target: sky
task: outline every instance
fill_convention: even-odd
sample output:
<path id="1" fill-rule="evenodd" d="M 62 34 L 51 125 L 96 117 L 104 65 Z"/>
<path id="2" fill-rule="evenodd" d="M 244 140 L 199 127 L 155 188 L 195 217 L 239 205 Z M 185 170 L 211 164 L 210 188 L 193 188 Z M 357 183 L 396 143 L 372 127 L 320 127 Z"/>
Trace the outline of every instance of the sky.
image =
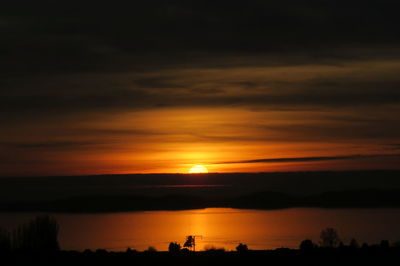
<path id="1" fill-rule="evenodd" d="M 6 1 L 0 10 L 0 176 L 75 175 L 118 173 L 186 173 L 193 165 L 202 164 L 211 172 L 256 172 L 378 169 L 400 169 L 400 23 L 394 1 L 385 0 L 373 1 L 284 0 L 280 1 L 253 0 L 236 2 L 227 0 L 177 1 L 150 0 L 146 1 L 39 1 Z"/>

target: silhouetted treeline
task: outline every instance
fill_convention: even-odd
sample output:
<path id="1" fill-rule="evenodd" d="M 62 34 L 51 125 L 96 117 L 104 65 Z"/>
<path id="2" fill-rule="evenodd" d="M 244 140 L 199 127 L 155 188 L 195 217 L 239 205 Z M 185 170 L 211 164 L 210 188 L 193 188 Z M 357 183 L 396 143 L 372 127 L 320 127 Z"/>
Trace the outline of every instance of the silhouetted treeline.
<path id="1" fill-rule="evenodd" d="M 18 251 L 27 252 L 37 252 L 46 253 L 58 251 L 60 247 L 59 246 L 58 239 L 59 225 L 55 220 L 48 216 L 38 216 L 33 220 L 18 227 L 10 232 L 0 229 L 0 252 Z"/>
<path id="2" fill-rule="evenodd" d="M 193 196 L 187 195 L 151 196 L 132 195 L 108 196 L 96 195 L 41 202 L 8 202 L 0 203 L 0 211 L 23 211 L 28 212 L 32 211 L 53 212 L 108 212 L 129 211 L 152 210 L 171 210 L 194 209 L 212 207 L 222 207 L 256 209 L 272 209 L 294 207 L 312 207 L 335 208 L 365 208 L 388 207 L 400 207 L 400 190 L 386 190 L 371 189 L 365 190 L 333 191 L 311 196 L 293 195 L 270 191 L 254 193 L 248 195 L 230 198 L 218 198 Z"/>

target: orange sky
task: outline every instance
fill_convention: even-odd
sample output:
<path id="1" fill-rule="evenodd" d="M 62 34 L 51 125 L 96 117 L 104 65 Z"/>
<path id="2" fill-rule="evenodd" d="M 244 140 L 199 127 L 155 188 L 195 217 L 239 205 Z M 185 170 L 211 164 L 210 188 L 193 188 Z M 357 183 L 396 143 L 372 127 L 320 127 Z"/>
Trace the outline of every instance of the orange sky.
<path id="1" fill-rule="evenodd" d="M 13 118 L 0 134 L 4 140 L 0 148 L 0 175 L 61 175 L 119 173 L 186 173 L 195 164 L 205 165 L 210 172 L 310 171 L 317 170 L 382 169 L 399 169 L 398 145 L 400 129 L 398 121 L 399 106 L 391 101 L 381 100 L 374 87 L 364 85 L 382 80 L 395 82 L 398 78 L 397 71 L 400 67 L 400 63 L 383 60 L 366 62 L 348 62 L 341 66 L 329 65 L 257 66 L 249 65 L 217 68 L 213 67 L 183 68 L 146 71 L 139 73 L 114 73 L 99 75 L 67 75 L 84 89 L 88 87 L 92 79 L 99 79 L 95 83 L 117 83 L 126 88 L 128 96 L 110 94 L 110 107 L 99 106 L 88 97 L 80 106 L 72 100 L 60 109 L 42 111 Z M 259 159 L 351 156 L 356 155 L 367 156 L 346 159 L 273 162 L 240 162 Z M 146 93 L 141 102 L 128 93 L 140 91 L 145 85 Z M 62 84 L 63 76 L 45 81 L 53 84 Z"/>
<path id="2" fill-rule="evenodd" d="M 44 125 L 46 132 L 51 132 L 50 136 L 42 136 L 43 128 L 30 128 L 15 137 L 33 144 L 19 147 L 6 147 L 4 153 L 10 158 L 15 158 L 15 169 L 3 163 L 3 172 L 18 175 L 52 175 L 120 173 L 186 173 L 194 164 L 204 164 L 210 172 L 246 172 L 336 170 L 361 169 L 392 169 L 398 167 L 399 157 L 385 157 L 299 162 L 247 163 L 225 163 L 245 160 L 302 157 L 385 154 L 397 154 L 395 150 L 389 150 L 390 146 L 380 139 L 367 137 L 359 139 L 356 131 L 352 137 L 352 124 L 326 120 L 324 116 L 329 116 L 332 112 L 296 111 L 263 111 L 238 108 L 162 108 L 154 110 L 135 112 L 123 112 L 102 117 L 98 119 L 89 118 L 80 122 L 66 121 L 62 125 L 50 123 Z M 325 124 L 330 128 L 344 128 L 334 136 L 324 129 Z M 314 130 L 316 134 L 310 134 L 309 130 Z M 309 129 L 303 125 L 309 125 Z"/>

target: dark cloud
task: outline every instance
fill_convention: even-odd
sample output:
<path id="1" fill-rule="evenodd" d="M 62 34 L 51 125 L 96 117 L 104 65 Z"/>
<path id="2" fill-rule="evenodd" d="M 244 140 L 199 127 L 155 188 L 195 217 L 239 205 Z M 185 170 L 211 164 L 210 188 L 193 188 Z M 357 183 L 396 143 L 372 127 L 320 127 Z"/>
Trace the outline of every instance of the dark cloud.
<path id="1" fill-rule="evenodd" d="M 318 57 L 355 57 L 358 53 L 348 54 L 337 51 L 362 50 L 367 47 L 375 49 L 385 47 L 384 51 L 397 46 L 399 39 L 398 17 L 392 1 L 363 1 L 355 0 L 337 3 L 325 1 L 266 1 L 256 0 L 237 3 L 233 1 L 151 1 L 130 3 L 108 4 L 60 0 L 56 2 L 44 0 L 33 3 L 25 0 L 23 5 L 11 2 L 5 3 L 0 12 L 1 26 L 3 35 L 0 46 L 3 53 L 2 60 L 7 66 L 2 69 L 15 74 L 82 72 L 82 71 L 113 71 L 135 67 L 136 69 L 150 65 L 153 67 L 166 66 L 179 62 L 184 63 L 193 63 L 193 59 L 199 60 L 205 56 L 194 56 L 198 52 L 208 53 L 208 57 L 218 57 L 225 53 L 232 53 L 236 55 L 265 54 L 309 54 L 308 60 L 318 60 Z"/>
<path id="2" fill-rule="evenodd" d="M 29 149 L 57 149 L 70 148 L 85 147 L 100 144 L 95 142 L 75 141 L 47 141 L 45 142 L 16 142 L 0 143 L 0 147 L 7 148 Z"/>
<path id="3" fill-rule="evenodd" d="M 232 106 L 291 109 L 296 108 L 328 108 L 385 105 L 397 105 L 400 101 L 400 80 L 396 77 L 387 76 L 365 77 L 342 78 L 340 73 L 320 74 L 318 69 L 312 70 L 317 75 L 328 75 L 323 82 L 319 80 L 289 80 L 301 74 L 289 73 L 285 76 L 289 79 L 284 82 L 279 81 L 284 77 L 269 77 L 259 80 L 252 81 L 251 69 L 243 68 L 244 73 L 249 72 L 248 76 L 243 76 L 244 81 L 234 81 L 236 77 L 227 69 L 220 70 L 220 74 L 226 77 L 207 76 L 207 72 L 203 70 L 194 71 L 190 73 L 179 71 L 161 76 L 154 75 L 146 78 L 131 76 L 127 74 L 118 76 L 110 75 L 72 76 L 65 76 L 49 79 L 33 79 L 29 81 L 12 80 L 9 84 L 4 84 L 4 89 L 1 93 L 0 108 L 3 113 L 11 114 L 15 112 L 47 112 L 51 110 L 61 112 L 79 112 L 91 110 L 120 110 L 129 109 L 133 110 L 171 106 L 179 107 L 192 106 Z M 397 68 L 392 67 L 387 70 L 393 75 Z M 265 68 L 266 73 L 274 68 Z M 230 88 L 237 87 L 236 92 Z M 200 79 L 196 75 L 205 76 Z"/>
<path id="4" fill-rule="evenodd" d="M 145 88 L 143 89 L 150 88 L 148 89 L 177 88 L 184 88 L 183 84 L 178 84 L 180 83 L 176 81 L 175 77 L 159 76 L 154 76 L 150 77 L 144 78 L 139 78 L 134 80 L 134 84 L 140 88 Z"/>
<path id="5" fill-rule="evenodd" d="M 248 160 L 234 161 L 230 161 L 215 163 L 216 164 L 231 164 L 254 163 L 277 163 L 300 162 L 316 162 L 321 161 L 344 160 L 350 160 L 368 158 L 391 157 L 397 158 L 400 157 L 400 154 L 372 154 L 370 155 L 357 155 L 335 156 L 331 156 L 309 157 L 304 157 L 282 158 L 278 158 L 258 159 Z"/>
<path id="6" fill-rule="evenodd" d="M 357 124 L 341 123 L 337 123 L 327 120 L 323 123 L 319 123 L 311 124 L 311 123 L 283 125 L 262 126 L 262 130 L 267 131 L 266 136 L 271 135 L 273 140 L 290 141 L 311 141 L 315 142 L 328 141 L 347 141 L 380 139 L 385 141 L 397 139 L 400 133 L 399 120 L 394 123 L 389 122 Z"/>
<path id="7" fill-rule="evenodd" d="M 34 112 L 42 116 L 48 116 L 61 115 L 66 113 L 89 112 L 103 112 L 119 110 L 140 110 L 152 108 L 181 107 L 218 107 L 222 106 L 231 107 L 258 107 L 264 109 L 279 109 L 283 110 L 324 108 L 339 106 L 355 106 L 377 104 L 397 104 L 397 95 L 390 97 L 390 95 L 381 98 L 370 95 L 366 95 L 351 97 L 344 95 L 322 95 L 318 97 L 307 94 L 277 95 L 272 95 L 220 96 L 199 96 L 195 101 L 191 95 L 176 95 L 150 94 L 144 91 L 115 90 L 108 93 L 101 94 L 65 95 L 42 95 L 10 97 L 3 97 L 0 101 L 1 106 L 0 110 L 5 114 L 25 115 Z"/>
<path id="8" fill-rule="evenodd" d="M 107 4 L 61 0 L 57 1 L 23 1 L 23 5 L 9 1 L 0 9 L 0 27 L 2 31 L 0 50 L 2 60 L 0 79 L 0 110 L 12 118 L 14 113 L 41 113 L 40 116 L 88 111 L 124 109 L 136 110 L 150 108 L 177 106 L 235 106 L 275 108 L 289 106 L 293 108 L 331 107 L 361 105 L 394 104 L 399 102 L 399 80 L 391 77 L 386 80 L 367 78 L 362 82 L 351 77 L 322 77 L 304 82 L 272 83 L 248 79 L 235 81 L 213 79 L 206 82 L 180 80 L 176 74 L 158 75 L 159 70 L 178 70 L 192 68 L 219 68 L 267 66 L 327 64 L 341 65 L 352 61 L 400 58 L 398 16 L 389 0 L 368 2 L 355 0 L 338 3 L 323 1 L 266 1 L 256 0 L 237 3 L 233 1 L 151 1 L 136 3 Z M 124 73 L 153 73 L 153 75 L 139 76 L 119 83 L 118 77 L 104 77 Z M 229 93 L 231 85 L 258 93 Z M 278 94 L 272 94 L 267 90 L 272 86 L 281 90 Z"/>
<path id="9" fill-rule="evenodd" d="M 95 136 L 102 135 L 112 136 L 115 135 L 129 135 L 138 136 L 142 135 L 146 136 L 153 135 L 159 135 L 162 133 L 153 131 L 141 129 L 125 129 L 105 128 L 93 128 L 91 129 L 82 129 L 76 130 L 76 133 L 82 134 L 97 135 Z"/>
<path id="10" fill-rule="evenodd" d="M 393 144 L 388 144 L 387 146 L 387 150 L 400 150 L 400 143 L 397 143 Z"/>

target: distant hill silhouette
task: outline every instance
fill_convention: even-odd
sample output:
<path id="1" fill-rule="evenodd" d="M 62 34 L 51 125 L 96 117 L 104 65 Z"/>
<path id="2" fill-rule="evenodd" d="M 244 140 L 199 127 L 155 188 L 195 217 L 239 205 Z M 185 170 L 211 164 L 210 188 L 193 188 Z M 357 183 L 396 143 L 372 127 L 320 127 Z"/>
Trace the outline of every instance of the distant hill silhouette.
<path id="1" fill-rule="evenodd" d="M 143 195 L 141 196 L 159 197 L 171 195 L 182 195 L 195 196 L 203 198 L 217 198 L 221 199 L 241 197 L 264 191 L 272 191 L 290 195 L 301 195 L 306 196 L 317 195 L 329 191 L 341 191 L 375 189 L 381 190 L 400 189 L 400 171 L 379 170 L 375 171 L 346 171 L 302 172 L 250 173 L 219 173 L 202 174 L 194 176 L 189 174 L 142 174 L 120 175 L 74 176 L 26 177 L 18 177 L 0 178 L 0 202 L 12 202 L 21 201 L 38 202 L 58 200 L 77 197 L 99 195 L 112 197 L 121 195 L 132 196 Z"/>
<path id="2" fill-rule="evenodd" d="M 222 207 L 256 209 L 273 209 L 295 207 L 347 208 L 368 208 L 391 207 L 400 207 L 400 190 L 386 190 L 371 189 L 367 190 L 357 190 L 335 191 L 306 196 L 300 195 L 289 195 L 284 193 L 267 191 L 249 194 L 237 197 L 223 198 L 204 197 L 185 195 L 152 196 L 134 195 L 105 196 L 101 195 L 80 196 L 57 200 L 37 202 L 20 201 L 18 202 L 0 202 L 0 211 L 7 212 L 19 211 L 28 212 L 32 211 L 55 212 L 109 212 L 130 211 L 153 210 L 173 210 L 194 209 L 210 207 Z"/>

